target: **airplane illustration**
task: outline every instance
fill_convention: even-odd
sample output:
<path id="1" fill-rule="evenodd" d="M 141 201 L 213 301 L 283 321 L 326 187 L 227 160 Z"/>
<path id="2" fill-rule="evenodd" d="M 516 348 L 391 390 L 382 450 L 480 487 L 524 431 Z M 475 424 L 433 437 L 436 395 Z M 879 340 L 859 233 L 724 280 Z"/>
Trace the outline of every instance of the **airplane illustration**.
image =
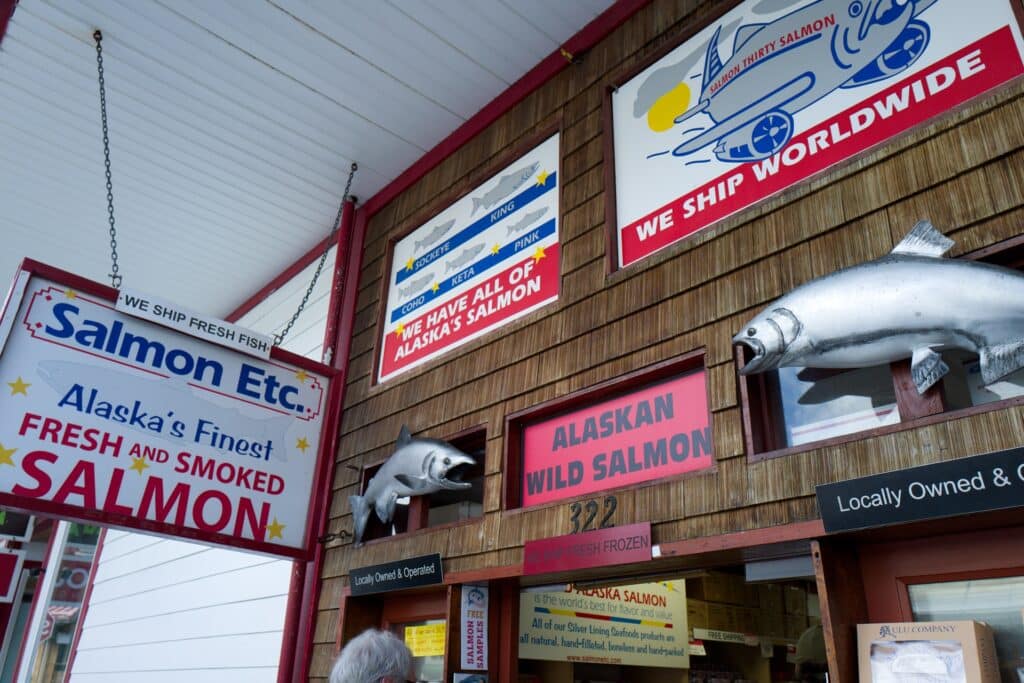
<path id="1" fill-rule="evenodd" d="M 767 158 L 784 148 L 794 133 L 793 115 L 837 89 L 852 88 L 886 79 L 910 67 L 922 55 L 930 40 L 929 26 L 916 18 L 937 0 L 817 0 L 769 23 L 743 25 L 736 31 L 732 56 L 722 63 L 718 46 L 720 26 L 708 44 L 699 103 L 673 121 L 678 124 L 702 113 L 708 115 L 715 124 L 674 148 L 674 156 L 688 156 L 715 142 L 714 154 L 720 161 L 743 162 Z"/>

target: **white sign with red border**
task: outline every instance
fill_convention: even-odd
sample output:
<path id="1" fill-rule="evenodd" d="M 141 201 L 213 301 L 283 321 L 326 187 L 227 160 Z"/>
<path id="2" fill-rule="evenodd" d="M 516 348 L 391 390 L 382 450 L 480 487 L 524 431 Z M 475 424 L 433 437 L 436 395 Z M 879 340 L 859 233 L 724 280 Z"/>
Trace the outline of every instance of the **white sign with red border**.
<path id="1" fill-rule="evenodd" d="M 747 0 L 618 88 L 612 95 L 618 266 L 627 266 L 761 200 L 1024 74 L 1022 33 L 1009 0 L 797 0 L 778 2 Z"/>
<path id="2" fill-rule="evenodd" d="M 388 276 L 388 293 L 383 325 L 378 381 L 388 380 L 531 312 L 558 298 L 560 273 L 559 226 L 559 135 L 555 134 L 395 244 Z"/>
<path id="3" fill-rule="evenodd" d="M 320 473 L 324 469 L 331 369 L 275 348 L 266 361 L 116 311 L 115 290 L 27 260 L 6 303 L 0 331 L 4 343 L 0 357 L 0 506 L 190 538 L 296 558 L 309 557 Z"/>
<path id="4" fill-rule="evenodd" d="M 488 600 L 489 592 L 487 586 L 469 585 L 463 585 L 461 593 L 461 668 L 469 670 L 488 670 Z"/>

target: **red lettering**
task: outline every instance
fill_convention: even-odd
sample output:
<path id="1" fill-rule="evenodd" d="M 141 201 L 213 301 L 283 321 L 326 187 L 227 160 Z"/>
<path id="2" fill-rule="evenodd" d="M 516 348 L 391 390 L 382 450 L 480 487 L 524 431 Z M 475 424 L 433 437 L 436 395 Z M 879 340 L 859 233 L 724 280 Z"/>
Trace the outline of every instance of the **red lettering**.
<path id="1" fill-rule="evenodd" d="M 40 415 L 31 413 L 25 413 L 18 434 L 23 436 L 29 429 L 33 429 L 38 425 L 38 421 L 41 417 Z"/>
<path id="2" fill-rule="evenodd" d="M 185 483 L 176 483 L 165 503 L 164 496 L 163 481 L 160 477 L 151 476 L 146 483 L 139 506 L 139 517 L 164 523 L 171 512 L 175 510 L 175 517 L 174 524 L 180 527 L 184 526 L 186 511 L 191 486 Z M 149 508 L 155 503 L 154 513 L 150 516 Z"/>
<path id="3" fill-rule="evenodd" d="M 236 538 L 243 538 L 243 527 L 246 520 L 249 525 L 249 533 L 253 539 L 263 540 L 266 533 L 266 528 L 270 513 L 270 504 L 266 502 L 262 503 L 259 520 L 257 521 L 253 501 L 246 497 L 240 497 L 238 505 L 238 512 L 233 533 Z"/>
<path id="4" fill-rule="evenodd" d="M 114 468 L 111 477 L 110 485 L 106 494 L 103 506 L 103 510 L 108 513 L 119 514 L 127 516 L 132 516 L 134 511 L 131 507 L 118 504 L 117 500 L 125 472 L 125 470 L 118 468 Z"/>
<path id="5" fill-rule="evenodd" d="M 203 531 L 217 533 L 224 529 L 230 521 L 231 513 L 231 501 L 223 492 L 216 490 L 208 490 L 200 494 L 195 500 L 192 513 L 196 527 Z M 220 515 L 214 523 L 207 523 L 204 514 L 207 501 L 216 498 L 221 507 Z"/>
<path id="6" fill-rule="evenodd" d="M 84 460 L 76 463 L 68 477 L 54 496 L 53 501 L 57 503 L 65 503 L 70 495 L 82 495 L 82 506 L 91 510 L 96 508 L 95 470 L 92 462 Z"/>
<path id="7" fill-rule="evenodd" d="M 52 485 L 52 480 L 47 474 L 37 467 L 37 462 L 42 461 L 53 463 L 57 462 L 58 456 L 50 452 L 39 450 L 28 453 L 22 460 L 22 469 L 37 482 L 37 486 L 33 488 L 25 487 L 19 484 L 14 485 L 11 491 L 13 495 L 35 498 L 41 497 L 48 493 Z"/>

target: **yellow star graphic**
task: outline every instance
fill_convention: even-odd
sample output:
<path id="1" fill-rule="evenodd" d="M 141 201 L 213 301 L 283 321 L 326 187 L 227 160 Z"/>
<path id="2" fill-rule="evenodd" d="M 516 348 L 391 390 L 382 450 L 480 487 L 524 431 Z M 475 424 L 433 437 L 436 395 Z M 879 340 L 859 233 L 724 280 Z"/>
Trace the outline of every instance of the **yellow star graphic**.
<path id="1" fill-rule="evenodd" d="M 436 293 L 439 289 L 439 283 L 436 282 L 431 286 L 432 292 Z"/>
<path id="2" fill-rule="evenodd" d="M 546 184 L 546 180 L 549 175 L 547 171 L 542 171 L 538 175 L 536 185 L 541 186 Z"/>
<path id="3" fill-rule="evenodd" d="M 405 269 L 410 271 L 413 270 L 414 264 L 414 260 L 411 256 L 406 262 L 405 265 Z"/>
<path id="4" fill-rule="evenodd" d="M 309 448 L 309 444 L 305 437 L 297 439 L 296 448 L 304 452 Z"/>
<path id="5" fill-rule="evenodd" d="M 491 250 L 492 254 L 498 254 L 500 251 L 500 245 L 496 243 L 492 246 Z"/>
<path id="6" fill-rule="evenodd" d="M 149 465 L 144 457 L 140 457 L 136 458 L 133 458 L 133 462 L 129 469 L 134 470 L 140 474 L 140 476 L 143 474 L 144 470 L 149 467 Z"/>
<path id="7" fill-rule="evenodd" d="M 396 329 L 395 332 L 398 337 L 401 337 L 404 333 L 405 328 L 404 327 L 404 323 L 399 323 L 399 324 Z"/>
<path id="8" fill-rule="evenodd" d="M 532 258 L 534 259 L 535 263 L 542 259 L 546 257 L 543 247 L 538 246 Z"/>
<path id="9" fill-rule="evenodd" d="M 300 369 L 295 374 L 296 379 L 303 384 L 308 377 L 308 375 L 305 371 Z"/>
<path id="10" fill-rule="evenodd" d="M 8 449 L 1 444 L 0 445 L 0 464 L 4 464 L 14 466 L 15 464 L 11 457 L 17 449 L 12 448 Z"/>
<path id="11" fill-rule="evenodd" d="M 65 292 L 65 296 L 69 299 L 75 299 L 77 296 L 76 292 L 69 288 Z"/>
<path id="12" fill-rule="evenodd" d="M 28 395 L 26 389 L 32 384 L 24 382 L 20 375 L 15 382 L 8 382 L 8 384 L 11 388 L 11 395 L 19 394 Z"/>
<path id="13" fill-rule="evenodd" d="M 271 524 L 267 525 L 268 539 L 279 538 L 283 538 L 283 530 L 287 526 L 279 523 L 276 516 Z"/>

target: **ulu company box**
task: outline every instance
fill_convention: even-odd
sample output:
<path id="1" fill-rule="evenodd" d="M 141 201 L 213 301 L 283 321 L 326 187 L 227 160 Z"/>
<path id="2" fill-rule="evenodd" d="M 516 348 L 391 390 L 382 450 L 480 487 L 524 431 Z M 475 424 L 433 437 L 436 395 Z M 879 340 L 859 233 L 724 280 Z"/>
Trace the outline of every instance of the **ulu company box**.
<path id="1" fill-rule="evenodd" d="M 1000 677 L 992 631 L 985 623 L 977 621 L 938 621 L 934 622 L 879 623 L 858 625 L 859 683 L 901 683 L 905 681 L 925 681 L 932 683 L 999 683 Z"/>

